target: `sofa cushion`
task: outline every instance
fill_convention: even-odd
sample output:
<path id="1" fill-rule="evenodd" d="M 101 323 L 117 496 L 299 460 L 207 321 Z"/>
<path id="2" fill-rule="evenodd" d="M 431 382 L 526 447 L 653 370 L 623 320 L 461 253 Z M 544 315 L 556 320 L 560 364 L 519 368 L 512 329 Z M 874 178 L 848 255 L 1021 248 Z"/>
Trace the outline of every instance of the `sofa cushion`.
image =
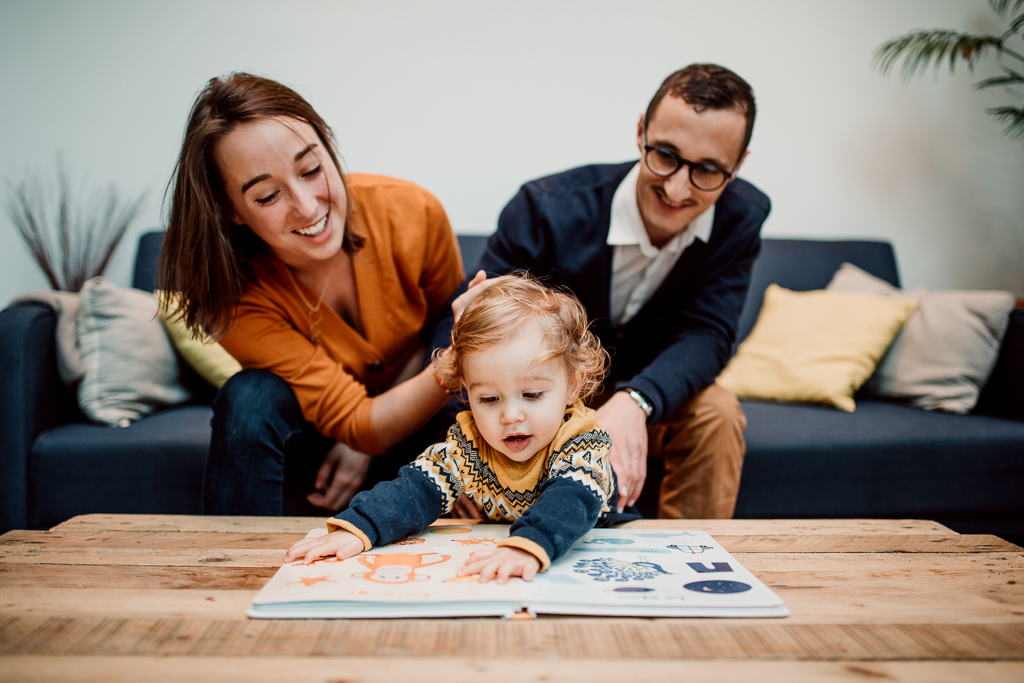
<path id="1" fill-rule="evenodd" d="M 161 410 L 122 429 L 80 422 L 61 425 L 42 432 L 33 444 L 29 467 L 29 498 L 32 502 L 28 522 L 33 528 L 50 527 L 78 514 L 93 513 L 201 514 L 202 478 L 210 442 L 212 409 L 208 406 L 186 405 Z"/>
<path id="2" fill-rule="evenodd" d="M 218 389 L 232 376 L 242 369 L 241 364 L 216 341 L 207 334 L 195 339 L 186 325 L 178 303 L 180 297 L 176 294 L 167 295 L 158 289 L 154 294 L 159 304 L 159 312 L 160 318 L 174 347 L 183 360 L 205 381 L 214 388 Z"/>
<path id="3" fill-rule="evenodd" d="M 868 378 L 909 315 L 917 306 L 916 302 L 868 294 L 842 294 L 823 291 L 793 292 L 772 284 L 765 293 L 764 304 L 755 327 L 716 381 L 722 386 L 740 397 L 784 401 L 827 403 L 846 411 L 854 411 L 853 394 Z"/>
<path id="4" fill-rule="evenodd" d="M 976 405 L 980 391 L 993 369 L 1015 300 L 1009 291 L 929 291 L 923 287 L 907 293 L 849 263 L 844 263 L 828 286 L 828 291 L 872 293 L 891 297 L 916 299 L 921 307 L 912 314 L 864 388 L 865 393 L 891 398 L 906 399 L 913 405 L 930 410 L 938 409 L 960 413 L 969 412 Z"/>
<path id="5" fill-rule="evenodd" d="M 157 303 L 152 294 L 133 289 L 117 287 L 100 276 L 86 282 L 81 291 L 78 313 L 77 332 L 84 374 L 78 389 L 79 404 L 83 412 L 95 421 L 124 427 L 161 406 L 178 404 L 190 399 L 190 393 L 180 382 L 177 358 L 166 332 L 157 315 Z"/>
<path id="6" fill-rule="evenodd" d="M 748 294 L 738 325 L 737 344 L 748 335 L 757 318 L 766 288 L 772 283 L 793 291 L 806 291 L 825 288 L 836 271 L 844 261 L 851 263 L 897 287 L 900 285 L 894 252 L 891 243 L 878 241 L 852 241 L 764 239 L 760 255 L 753 266 Z"/>
<path id="7" fill-rule="evenodd" d="M 845 413 L 821 407 L 741 401 L 749 423 L 745 433 L 747 450 L 735 517 L 890 517 L 941 518 L 969 516 L 1020 514 L 1024 477 L 1024 422 L 979 415 L 957 415 L 927 411 L 888 401 L 858 397 L 857 412 Z"/>

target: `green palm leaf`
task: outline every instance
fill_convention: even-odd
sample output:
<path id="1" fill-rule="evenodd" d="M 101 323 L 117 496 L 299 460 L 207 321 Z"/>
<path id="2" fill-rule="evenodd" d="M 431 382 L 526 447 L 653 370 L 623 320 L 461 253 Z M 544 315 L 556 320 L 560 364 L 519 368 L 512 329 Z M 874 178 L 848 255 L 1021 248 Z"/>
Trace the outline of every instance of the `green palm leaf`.
<path id="1" fill-rule="evenodd" d="M 989 108 L 986 112 L 1007 124 L 1003 131 L 1004 134 L 1013 139 L 1024 141 L 1024 107 L 999 107 L 995 108 Z"/>
<path id="2" fill-rule="evenodd" d="M 994 87 L 1005 87 L 1009 94 L 1019 99 L 1021 94 L 1011 86 L 1024 86 L 1024 66 L 1018 71 L 1006 66 L 1004 60 L 1009 59 L 1024 65 L 1024 54 L 1016 46 L 1024 29 L 1024 0 L 988 0 L 992 10 L 1001 17 L 1010 17 L 1010 26 L 1001 36 L 969 34 L 951 30 L 914 31 L 886 42 L 877 49 L 874 56 L 875 65 L 884 73 L 890 72 L 896 64 L 902 60 L 900 70 L 902 78 L 908 80 L 919 74 L 924 74 L 932 64 L 937 68 L 948 62 L 950 72 L 954 73 L 958 62 L 965 63 L 970 71 L 991 49 L 996 51 L 1002 74 L 983 79 L 974 85 L 979 90 Z M 1024 107 L 1005 107 L 988 109 L 988 113 L 1006 124 L 1003 134 L 1024 143 Z"/>
<path id="3" fill-rule="evenodd" d="M 1016 72 L 1006 67 L 1003 67 L 1004 75 L 987 78 L 975 84 L 975 89 L 981 90 L 989 87 L 1000 86 L 1008 86 L 1024 84 L 1024 74 Z"/>
<path id="4" fill-rule="evenodd" d="M 1001 49 L 1003 45 L 1003 38 L 989 35 L 974 35 L 948 30 L 935 30 L 913 32 L 884 43 L 876 52 L 875 57 L 881 70 L 886 74 L 902 57 L 901 77 L 909 80 L 918 73 L 924 73 L 933 62 L 937 67 L 948 57 L 950 71 L 954 72 L 958 59 L 966 63 L 971 71 L 979 59 L 991 48 Z"/>
<path id="5" fill-rule="evenodd" d="M 1024 26 L 1024 13 L 1014 19 L 1011 23 L 1009 28 L 1003 37 L 1006 38 L 1010 36 L 1014 35 L 1020 32 Z"/>
<path id="6" fill-rule="evenodd" d="M 1010 13 L 1016 13 L 1021 6 L 1024 5 L 1024 0 L 989 0 L 989 4 L 995 12 L 1001 16 L 1005 16 L 1007 13 L 1007 9 L 1012 2 L 1013 7 Z"/>

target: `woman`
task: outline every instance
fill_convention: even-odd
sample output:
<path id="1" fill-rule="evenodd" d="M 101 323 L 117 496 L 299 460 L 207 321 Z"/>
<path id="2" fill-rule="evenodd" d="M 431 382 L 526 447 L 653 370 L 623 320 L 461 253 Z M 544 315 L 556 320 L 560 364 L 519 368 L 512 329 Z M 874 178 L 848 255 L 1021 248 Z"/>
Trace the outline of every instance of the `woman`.
<path id="1" fill-rule="evenodd" d="M 170 218 L 159 263 L 163 290 L 180 293 L 183 319 L 194 333 L 211 333 L 246 369 L 223 386 L 214 402 L 213 435 L 204 481 L 204 512 L 211 514 L 309 514 L 308 503 L 337 512 L 364 482 L 388 478 L 449 426 L 451 414 L 430 422 L 451 398 L 428 366 L 423 370 L 424 343 L 432 337 L 435 320 L 464 277 L 458 247 L 443 209 L 432 195 L 411 183 L 378 176 L 341 174 L 331 130 L 300 95 L 275 81 L 240 73 L 210 80 L 193 105 L 174 177 Z"/>

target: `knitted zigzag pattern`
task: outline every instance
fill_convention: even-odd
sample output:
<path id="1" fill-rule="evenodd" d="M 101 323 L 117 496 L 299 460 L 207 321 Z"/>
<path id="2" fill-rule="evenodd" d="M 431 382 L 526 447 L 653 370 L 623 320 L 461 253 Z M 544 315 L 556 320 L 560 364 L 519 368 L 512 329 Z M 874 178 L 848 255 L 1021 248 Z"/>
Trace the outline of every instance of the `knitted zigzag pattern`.
<path id="1" fill-rule="evenodd" d="M 518 519 L 537 500 L 542 482 L 554 477 L 565 477 L 579 482 L 588 488 L 602 503 L 602 515 L 610 511 L 613 480 L 608 454 L 611 444 L 609 436 L 599 428 L 590 429 L 565 440 L 560 448 L 553 450 L 551 446 L 563 440 L 557 436 L 552 443 L 526 463 L 513 463 L 482 441 L 477 435 L 469 436 L 456 424 L 450 429 L 446 442 L 432 446 L 411 464 L 429 477 L 442 495 L 443 512 L 448 513 L 459 496 L 467 496 L 491 521 L 509 523 Z"/>

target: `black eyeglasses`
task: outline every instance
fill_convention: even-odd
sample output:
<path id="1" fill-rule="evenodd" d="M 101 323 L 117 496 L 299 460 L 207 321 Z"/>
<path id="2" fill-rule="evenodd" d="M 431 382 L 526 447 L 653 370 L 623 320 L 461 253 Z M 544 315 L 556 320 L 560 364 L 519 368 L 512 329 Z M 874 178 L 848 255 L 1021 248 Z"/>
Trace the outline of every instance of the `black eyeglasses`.
<path id="1" fill-rule="evenodd" d="M 645 163 L 651 172 L 660 177 L 670 177 L 680 170 L 684 166 L 689 167 L 689 179 L 692 185 L 701 191 L 714 191 L 720 188 L 733 177 L 734 172 L 726 171 L 712 164 L 694 162 L 687 160 L 670 150 L 646 144 L 646 134 L 643 139 L 644 159 Z"/>

